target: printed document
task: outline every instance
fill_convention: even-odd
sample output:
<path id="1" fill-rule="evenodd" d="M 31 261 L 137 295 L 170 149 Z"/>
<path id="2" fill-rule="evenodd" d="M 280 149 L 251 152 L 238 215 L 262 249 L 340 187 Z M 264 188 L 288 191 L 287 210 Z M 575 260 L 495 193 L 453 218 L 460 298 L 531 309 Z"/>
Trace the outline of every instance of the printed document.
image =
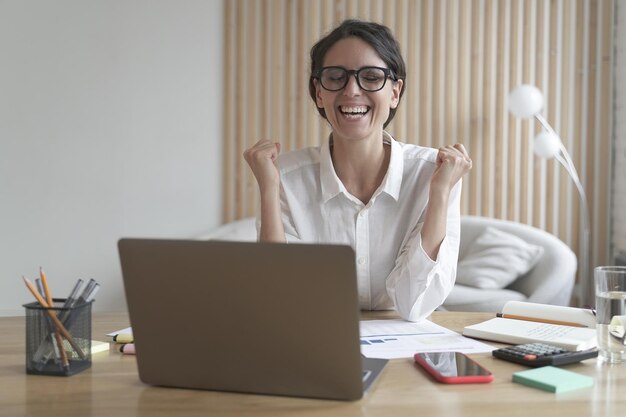
<path id="1" fill-rule="evenodd" d="M 485 352 L 491 352 L 494 348 L 486 344 L 463 336 L 446 328 L 426 320 L 415 323 L 401 320 L 366 320 L 360 322 L 360 331 L 361 351 L 363 355 L 369 358 L 394 359 L 399 358 L 412 358 L 416 352 L 450 352 L 455 351 L 467 354 Z"/>

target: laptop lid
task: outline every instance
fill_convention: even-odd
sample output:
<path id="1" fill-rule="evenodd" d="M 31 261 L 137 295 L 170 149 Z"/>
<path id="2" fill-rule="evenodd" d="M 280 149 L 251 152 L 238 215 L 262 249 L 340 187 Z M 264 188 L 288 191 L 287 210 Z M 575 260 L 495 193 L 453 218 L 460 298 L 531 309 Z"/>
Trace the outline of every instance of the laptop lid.
<path id="1" fill-rule="evenodd" d="M 363 393 L 363 373 L 359 342 L 359 312 L 354 253 L 349 246 L 150 239 L 121 239 L 118 244 L 130 319 L 137 352 L 137 361 L 140 379 L 147 384 L 176 387 L 347 400 L 360 399 Z"/>

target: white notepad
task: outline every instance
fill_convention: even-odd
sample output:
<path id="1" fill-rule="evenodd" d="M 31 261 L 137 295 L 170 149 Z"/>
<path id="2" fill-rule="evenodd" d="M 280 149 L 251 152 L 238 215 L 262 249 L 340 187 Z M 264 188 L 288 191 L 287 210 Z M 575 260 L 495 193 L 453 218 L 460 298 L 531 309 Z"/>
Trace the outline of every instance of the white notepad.
<path id="1" fill-rule="evenodd" d="M 540 342 L 558 346 L 571 351 L 587 350 L 597 346 L 596 333 L 595 328 L 583 328 L 504 318 L 494 318 L 478 324 L 465 327 L 462 335 L 504 343 L 517 344 Z"/>

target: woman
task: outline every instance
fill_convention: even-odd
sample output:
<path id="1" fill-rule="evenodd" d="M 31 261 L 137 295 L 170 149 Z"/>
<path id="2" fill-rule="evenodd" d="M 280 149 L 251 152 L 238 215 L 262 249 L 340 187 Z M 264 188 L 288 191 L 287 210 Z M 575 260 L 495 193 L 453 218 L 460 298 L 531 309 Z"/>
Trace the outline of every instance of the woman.
<path id="1" fill-rule="evenodd" d="M 260 240 L 274 242 L 334 243 L 351 245 L 356 253 L 360 307 L 367 310 L 396 309 L 402 318 L 413 321 L 426 317 L 444 301 L 454 285 L 459 246 L 461 177 L 471 169 L 472 162 L 462 144 L 447 146 L 438 150 L 396 142 L 384 129 L 392 120 L 404 90 L 406 70 L 399 46 L 388 28 L 380 24 L 348 19 L 311 48 L 310 94 L 320 113 L 330 124 L 332 132 L 322 146 L 290 152 L 279 157 L 280 145 L 263 139 L 244 152 L 244 157 L 252 170 L 260 188 Z"/>

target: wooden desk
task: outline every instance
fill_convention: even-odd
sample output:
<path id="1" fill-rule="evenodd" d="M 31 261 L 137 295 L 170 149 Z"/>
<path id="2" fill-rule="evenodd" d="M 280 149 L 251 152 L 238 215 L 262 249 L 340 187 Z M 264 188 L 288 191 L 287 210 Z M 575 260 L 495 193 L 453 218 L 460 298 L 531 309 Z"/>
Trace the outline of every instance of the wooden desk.
<path id="1" fill-rule="evenodd" d="M 342 402 L 153 387 L 142 384 L 138 379 L 135 358 L 112 351 L 94 355 L 92 369 L 71 377 L 32 376 L 25 374 L 24 317 L 0 318 L 0 416 L 14 417 L 161 416 L 165 417 L 190 416 L 395 416 L 529 416 L 536 417 L 611 416 L 626 415 L 626 365 L 618 366 L 598 365 L 594 359 L 566 368 L 595 378 L 595 385 L 591 388 L 557 395 L 512 383 L 510 374 L 525 367 L 494 359 L 487 353 L 472 356 L 496 375 L 491 384 L 446 385 L 435 382 L 409 359 L 392 360 L 363 400 L 355 402 Z M 436 313 L 432 317 L 432 321 L 459 332 L 465 325 L 477 323 L 494 315 L 481 313 Z M 93 339 L 105 340 L 105 333 L 128 326 L 127 314 L 95 314 L 93 322 Z M 366 314 L 366 318 L 393 317 L 390 313 Z"/>

